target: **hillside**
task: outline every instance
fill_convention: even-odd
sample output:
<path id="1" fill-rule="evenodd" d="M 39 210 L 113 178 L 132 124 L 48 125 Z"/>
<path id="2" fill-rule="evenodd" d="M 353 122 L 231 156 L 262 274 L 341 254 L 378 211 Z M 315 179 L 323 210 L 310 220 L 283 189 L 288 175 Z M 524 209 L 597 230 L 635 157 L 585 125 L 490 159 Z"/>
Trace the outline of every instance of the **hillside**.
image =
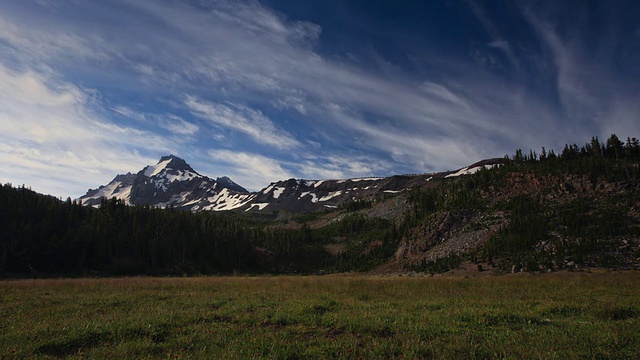
<path id="1" fill-rule="evenodd" d="M 479 163 L 456 172 L 363 180 L 395 185 L 397 190 L 380 189 L 361 197 L 350 196 L 320 211 L 292 213 L 284 207 L 274 211 L 183 211 L 145 206 L 129 206 L 121 199 L 103 200 L 97 208 L 87 207 L 69 199 L 65 202 L 6 184 L 0 191 L 2 242 L 0 257 L 0 272 L 7 274 L 211 274 L 237 272 L 301 273 L 318 272 L 368 271 L 376 273 L 441 273 L 463 265 L 496 273 L 521 271 L 550 271 L 596 267 L 640 269 L 640 146 L 635 138 L 623 143 L 613 135 L 604 145 L 595 138 L 583 146 L 569 145 L 559 154 L 544 149 L 538 154 L 532 151 L 526 156 L 519 149 L 513 157 Z M 289 199 L 300 199 L 301 182 L 291 180 L 271 185 L 260 193 L 283 204 L 289 190 Z M 354 188 L 354 182 L 336 180 L 326 183 Z"/>
<path id="2" fill-rule="evenodd" d="M 519 149 L 510 162 L 492 170 L 454 179 L 437 180 L 380 205 L 360 212 L 364 217 L 373 218 L 383 215 L 392 220 L 402 235 L 390 266 L 382 267 L 378 271 L 395 271 L 408 270 L 435 273 L 447 271 L 465 262 L 487 269 L 499 271 L 548 271 L 586 267 L 640 268 L 640 174 L 638 158 L 640 148 L 636 139 L 629 139 L 625 146 L 614 136 L 603 145 L 595 138 L 583 147 L 567 146 L 559 156 L 543 150 L 539 156 L 533 152 L 524 157 Z"/>

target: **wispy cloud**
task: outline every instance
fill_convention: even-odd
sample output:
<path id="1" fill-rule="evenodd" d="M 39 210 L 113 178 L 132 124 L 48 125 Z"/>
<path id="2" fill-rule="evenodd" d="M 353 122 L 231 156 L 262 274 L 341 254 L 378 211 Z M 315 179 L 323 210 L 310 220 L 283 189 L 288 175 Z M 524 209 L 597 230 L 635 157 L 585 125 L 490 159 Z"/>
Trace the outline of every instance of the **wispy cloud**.
<path id="1" fill-rule="evenodd" d="M 185 100 L 185 104 L 188 109 L 192 111 L 194 115 L 207 120 L 226 129 L 238 131 L 247 135 L 257 142 L 263 144 L 273 146 L 280 149 L 287 149 L 299 146 L 299 142 L 284 130 L 277 128 L 271 120 L 260 111 L 250 108 L 244 105 L 231 103 L 225 104 L 202 101 L 192 96 L 187 96 Z"/>
<path id="2" fill-rule="evenodd" d="M 37 21 L 27 13 L 14 12 L 10 15 L 6 14 L 0 14 L 0 41 L 4 42 L 12 48 L 12 54 L 18 62 L 33 64 L 42 64 L 42 62 L 63 60 L 75 62 L 79 60 L 95 61 L 100 62 L 111 58 L 116 54 L 110 53 L 112 49 L 103 38 L 92 33 L 68 31 L 49 31 L 49 26 L 54 28 L 58 25 L 54 20 L 41 17 Z"/>
<path id="3" fill-rule="evenodd" d="M 583 22 L 576 22 L 574 31 L 564 32 L 559 31 L 558 23 L 553 20 L 557 16 L 555 8 L 535 8 L 531 6 L 521 6 L 522 14 L 550 53 L 549 61 L 555 76 L 555 88 L 562 113 L 562 118 L 574 122 L 574 127 L 584 133 L 588 131 L 607 136 L 613 132 L 632 134 L 640 131 L 640 122 L 634 121 L 632 113 L 639 113 L 640 85 L 633 79 L 629 78 L 629 74 L 612 71 L 610 62 L 616 48 L 624 48 L 628 46 L 623 43 L 615 43 L 605 35 L 616 30 L 616 22 L 607 23 L 607 28 L 602 29 L 604 39 L 590 39 L 585 36 L 590 24 Z M 616 11 L 615 7 L 605 7 L 605 11 Z"/>
<path id="4" fill-rule="evenodd" d="M 166 130 L 173 134 L 191 139 L 191 137 L 199 131 L 200 127 L 192 122 L 186 121 L 182 118 L 176 115 L 170 113 L 156 114 L 139 112 L 125 106 L 120 105 L 111 109 L 115 112 L 125 117 L 145 124 L 149 126 L 154 125 Z"/>
<path id="5" fill-rule="evenodd" d="M 270 182 L 295 177 L 292 173 L 282 167 L 279 161 L 258 154 L 239 151 L 219 150 L 211 150 L 208 154 L 217 169 L 224 170 L 226 174 L 234 179 L 248 189 L 256 191 L 263 188 Z"/>
<path id="6" fill-rule="evenodd" d="M 484 29 L 491 38 L 492 39 L 487 45 L 493 48 L 500 49 L 504 53 L 513 69 L 518 73 L 519 73 L 521 66 L 519 61 L 513 51 L 510 44 L 497 26 L 487 15 L 485 11 L 478 3 L 473 0 L 466 0 L 467 3 L 470 9 L 473 14 L 481 24 Z M 495 58 L 491 58 L 495 61 Z"/>
<path id="7" fill-rule="evenodd" d="M 342 179 L 352 177 L 374 176 L 383 172 L 390 167 L 389 163 L 371 156 L 340 154 L 334 154 L 326 156 L 309 156 L 303 160 L 292 162 L 290 166 L 295 169 L 297 174 L 301 174 L 301 177 L 307 179 Z"/>
<path id="8" fill-rule="evenodd" d="M 334 154 L 324 154 L 320 156 L 307 154 L 304 158 L 274 158 L 255 153 L 225 150 L 210 150 L 203 162 L 208 161 L 211 167 L 235 179 L 249 190 L 259 190 L 265 187 L 271 182 L 292 178 L 299 178 L 312 180 L 325 179 L 341 179 L 351 177 L 361 177 L 375 175 L 387 168 L 388 164 L 373 157 L 359 156 L 350 156 Z"/>

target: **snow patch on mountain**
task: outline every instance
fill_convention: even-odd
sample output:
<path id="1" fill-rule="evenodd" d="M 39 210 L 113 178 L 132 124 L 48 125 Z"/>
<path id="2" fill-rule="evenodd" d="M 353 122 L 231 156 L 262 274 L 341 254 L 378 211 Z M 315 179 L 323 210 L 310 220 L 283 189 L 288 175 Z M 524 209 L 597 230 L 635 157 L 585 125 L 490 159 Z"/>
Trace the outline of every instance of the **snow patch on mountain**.
<path id="1" fill-rule="evenodd" d="M 337 190 L 339 191 L 332 192 L 320 198 L 318 201 L 322 202 L 327 201 L 338 196 L 342 194 L 342 192 L 341 190 Z"/>
<path id="2" fill-rule="evenodd" d="M 455 173 L 447 175 L 444 177 L 447 178 L 456 177 L 465 175 L 469 175 L 474 174 L 481 170 L 486 169 L 490 169 L 496 166 L 495 164 L 490 164 L 492 165 L 485 165 L 474 167 L 466 167 L 461 169 Z"/>
<path id="3" fill-rule="evenodd" d="M 161 179 L 152 180 L 151 183 L 154 184 L 154 185 L 157 190 L 161 190 L 164 192 L 168 191 L 167 190 L 167 187 L 164 179 L 160 178 Z"/>
<path id="4" fill-rule="evenodd" d="M 284 187 L 276 187 L 274 191 L 273 192 L 273 197 L 276 199 L 278 199 L 282 193 L 283 193 L 286 188 Z"/>
<path id="5" fill-rule="evenodd" d="M 253 203 L 255 204 L 251 204 L 249 208 L 244 211 L 246 212 L 252 210 L 256 210 L 260 211 L 262 210 L 270 204 L 271 203 Z"/>
<path id="6" fill-rule="evenodd" d="M 179 170 L 177 175 L 167 174 L 165 174 L 165 178 L 170 182 L 179 181 L 188 181 L 202 176 L 195 173 L 188 171 L 183 171 Z"/>
<path id="7" fill-rule="evenodd" d="M 348 179 L 353 182 L 366 181 L 376 181 L 381 180 L 384 178 L 374 177 L 371 177 L 367 178 L 360 178 Z"/>
<path id="8" fill-rule="evenodd" d="M 271 184 L 266 188 L 261 192 L 266 195 L 267 194 L 277 185 L 273 183 Z"/>
<path id="9" fill-rule="evenodd" d="M 231 210 L 239 208 L 245 205 L 251 201 L 256 196 L 248 194 L 241 194 L 232 192 L 228 189 L 224 188 L 217 194 L 207 199 L 211 204 L 202 208 L 202 210 L 207 210 L 220 211 Z"/>
<path id="10" fill-rule="evenodd" d="M 152 177 L 156 175 L 166 168 L 167 166 L 172 160 L 170 157 L 169 159 L 162 161 L 155 165 L 150 165 L 145 168 L 144 175 L 148 177 Z"/>
<path id="11" fill-rule="evenodd" d="M 318 202 L 318 198 L 316 194 L 311 192 L 304 192 L 297 198 L 300 199 L 301 199 L 306 196 L 311 196 L 311 201 L 312 203 L 316 203 Z"/>
<path id="12" fill-rule="evenodd" d="M 104 197 L 109 199 L 114 197 L 125 202 L 127 205 L 130 202 L 131 186 L 123 186 L 122 181 L 114 181 L 105 186 L 101 187 L 92 197 L 96 198 L 100 198 Z"/>
<path id="13" fill-rule="evenodd" d="M 163 209 L 168 207 L 172 205 L 180 204 L 181 205 L 185 203 L 188 197 L 191 193 L 189 192 L 181 192 L 181 193 L 173 195 L 172 196 L 169 201 L 163 202 L 157 204 L 156 207 L 163 208 Z"/>

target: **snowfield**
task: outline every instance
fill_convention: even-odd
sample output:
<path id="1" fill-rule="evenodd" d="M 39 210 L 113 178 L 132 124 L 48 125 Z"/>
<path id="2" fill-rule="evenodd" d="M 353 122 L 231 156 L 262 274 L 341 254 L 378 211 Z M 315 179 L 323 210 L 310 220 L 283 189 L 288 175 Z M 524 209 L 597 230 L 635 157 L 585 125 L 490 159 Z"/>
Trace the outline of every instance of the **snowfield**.
<path id="1" fill-rule="evenodd" d="M 97 193 L 91 197 L 98 199 L 103 197 L 109 199 L 114 197 L 125 202 L 128 206 L 130 203 L 131 186 L 123 186 L 120 181 L 116 181 L 109 184 L 99 189 Z"/>
<path id="2" fill-rule="evenodd" d="M 276 187 L 274 191 L 273 192 L 273 197 L 274 199 L 278 199 L 282 193 L 283 193 L 286 188 L 284 187 Z"/>
<path id="3" fill-rule="evenodd" d="M 318 201 L 322 202 L 327 201 L 342 194 L 342 192 L 341 190 L 337 190 L 339 191 L 331 192 L 325 196 L 319 199 Z"/>
<path id="4" fill-rule="evenodd" d="M 166 168 L 168 164 L 172 161 L 172 159 L 168 159 L 166 160 L 161 162 L 155 165 L 151 165 L 147 166 L 145 170 L 144 175 L 148 177 L 152 177 L 156 175 Z"/>
<path id="5" fill-rule="evenodd" d="M 497 165 L 484 165 L 482 166 L 474 167 L 472 168 L 466 167 L 459 170 L 458 172 L 445 176 L 445 178 L 458 177 L 458 176 L 475 174 L 476 173 L 481 170 L 486 169 L 490 169 L 496 166 Z"/>

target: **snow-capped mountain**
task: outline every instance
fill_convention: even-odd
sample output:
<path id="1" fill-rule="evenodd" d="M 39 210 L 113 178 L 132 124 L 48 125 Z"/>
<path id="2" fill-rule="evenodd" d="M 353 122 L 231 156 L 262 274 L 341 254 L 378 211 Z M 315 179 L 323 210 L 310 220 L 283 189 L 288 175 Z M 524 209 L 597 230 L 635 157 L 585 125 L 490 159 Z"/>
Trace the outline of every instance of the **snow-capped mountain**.
<path id="1" fill-rule="evenodd" d="M 491 159 L 478 162 L 456 171 L 428 174 L 397 175 L 389 177 L 376 177 L 330 180 L 314 180 L 292 179 L 272 183 L 261 191 L 253 194 L 251 200 L 241 207 L 244 211 L 265 211 L 269 212 L 281 210 L 293 213 L 297 213 L 336 208 L 345 202 L 361 200 L 377 200 L 390 195 L 405 192 L 417 187 L 421 187 L 431 180 L 439 178 L 450 178 L 473 174 L 483 169 L 489 169 L 502 163 L 505 159 Z"/>
<path id="2" fill-rule="evenodd" d="M 399 175 L 382 178 L 377 177 L 331 180 L 314 180 L 292 179 L 275 182 L 258 192 L 251 193 L 227 177 L 220 177 L 214 180 L 198 173 L 180 158 L 171 155 L 161 158 L 157 165 L 146 167 L 135 174 L 118 175 L 109 184 L 90 191 L 79 199 L 82 203 L 95 206 L 100 204 L 102 198 L 118 198 L 131 205 L 150 205 L 164 208 L 169 206 L 193 211 L 217 211 L 234 210 L 250 212 L 268 212 L 285 211 L 291 213 L 301 213 L 336 208 L 345 202 L 359 200 L 373 200 L 419 187 L 435 178 L 448 178 L 472 174 L 482 169 L 488 169 L 505 160 L 495 159 L 482 161 L 456 171 L 433 174 Z"/>
<path id="3" fill-rule="evenodd" d="M 344 202 L 358 200 L 369 200 L 379 198 L 389 194 L 399 193 L 419 184 L 424 184 L 430 176 L 426 175 L 405 175 L 385 178 L 372 177 L 335 180 L 314 180 L 292 179 L 280 181 L 271 184 L 260 192 L 254 194 L 254 197 L 245 209 L 245 211 L 263 210 L 268 211 L 282 210 L 293 213 L 313 211 L 336 208 Z"/>
<path id="4" fill-rule="evenodd" d="M 249 195 L 248 191 L 227 177 L 218 178 L 214 180 L 195 171 L 184 160 L 172 155 L 161 158 L 157 164 L 148 166 L 134 174 L 117 175 L 110 183 L 95 190 L 90 190 L 83 196 L 79 198 L 83 204 L 92 205 L 99 205 L 102 198 L 117 198 L 131 205 L 150 205 L 160 207 L 193 208 L 213 210 L 212 205 L 227 204 L 227 199 L 231 203 L 240 199 L 246 199 Z M 227 210 L 226 206 L 220 206 L 221 210 Z"/>

